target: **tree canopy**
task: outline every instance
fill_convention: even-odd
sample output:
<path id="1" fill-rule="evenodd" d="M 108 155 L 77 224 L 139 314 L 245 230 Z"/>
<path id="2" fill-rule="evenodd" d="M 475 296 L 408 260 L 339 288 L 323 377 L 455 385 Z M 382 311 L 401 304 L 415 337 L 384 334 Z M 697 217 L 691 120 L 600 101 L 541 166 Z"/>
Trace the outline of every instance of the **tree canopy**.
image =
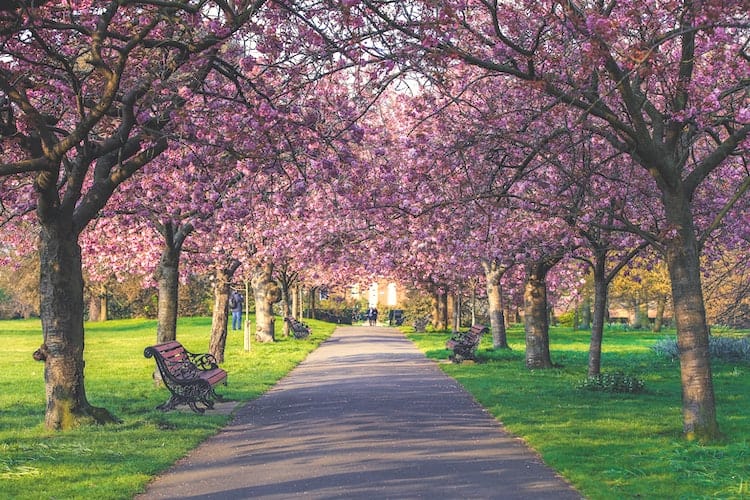
<path id="1" fill-rule="evenodd" d="M 0 10 L 0 147 L 0 221 L 7 245 L 29 252 L 29 225 L 38 230 L 44 343 L 40 349 L 47 373 L 47 426 L 53 428 L 107 416 L 87 403 L 83 386 L 83 265 L 95 276 L 121 272 L 151 274 L 157 269 L 173 288 L 186 248 L 190 270 L 224 269 L 236 259 L 238 273 L 255 280 L 278 265 L 313 282 L 353 281 L 376 275 L 395 276 L 427 289 L 450 291 L 482 275 L 488 292 L 526 297 L 528 367 L 552 365 L 545 355 L 547 296 L 580 284 L 584 265 L 594 270 L 599 334 L 608 284 L 647 244 L 656 250 L 668 269 L 681 354 L 685 435 L 708 440 L 718 436 L 708 348 L 708 329 L 701 280 L 701 254 L 746 249 L 750 67 L 748 1 L 522 1 L 294 2 L 184 1 L 70 1 L 62 2 L 5 2 Z M 592 341 L 590 373 L 598 372 L 597 339 Z"/>

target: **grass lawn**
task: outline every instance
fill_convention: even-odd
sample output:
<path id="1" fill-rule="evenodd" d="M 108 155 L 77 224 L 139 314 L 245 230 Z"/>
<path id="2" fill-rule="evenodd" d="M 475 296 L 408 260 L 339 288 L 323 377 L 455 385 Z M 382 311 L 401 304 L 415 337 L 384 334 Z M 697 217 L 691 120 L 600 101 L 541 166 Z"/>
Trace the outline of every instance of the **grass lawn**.
<path id="1" fill-rule="evenodd" d="M 644 332 L 605 332 L 602 365 L 603 373 L 619 371 L 636 376 L 645 381 L 645 392 L 638 394 L 618 394 L 586 391 L 576 387 L 586 376 L 589 333 L 554 327 L 550 335 L 552 359 L 558 368 L 530 371 L 524 367 L 524 330 L 515 327 L 508 334 L 512 350 L 492 350 L 490 335 L 485 336 L 479 350 L 480 363 L 440 364 L 446 373 L 455 378 L 513 434 L 522 438 L 543 457 L 546 463 L 558 471 L 590 499 L 648 498 L 653 499 L 750 498 L 750 365 L 714 362 L 713 368 L 719 426 L 725 437 L 722 442 L 707 446 L 682 440 L 681 391 L 678 362 L 657 357 L 649 347 L 666 334 Z M 449 352 L 443 348 L 448 335 L 427 333 L 409 335 L 430 358 L 446 360 Z"/>
<path id="2" fill-rule="evenodd" d="M 5 361 L 0 372 L 0 474 L 0 497 L 16 499 L 62 498 L 67 499 L 126 499 L 141 491 L 152 476 L 165 469 L 228 422 L 229 416 L 207 412 L 201 415 L 188 411 L 159 412 L 154 407 L 168 399 L 169 393 L 165 388 L 155 388 L 151 379 L 156 362 L 143 356 L 144 348 L 154 343 L 156 338 L 156 321 L 138 319 L 86 324 L 86 390 L 89 401 L 95 406 L 106 407 L 122 420 L 122 424 L 87 427 L 68 432 L 50 432 L 44 429 L 45 394 L 42 363 L 33 360 L 31 354 L 42 342 L 41 325 L 38 320 L 0 321 L 0 342 L 4 344 Z M 251 352 L 245 352 L 242 332 L 229 332 L 223 366 L 229 374 L 227 387 L 219 386 L 216 391 L 229 399 L 247 401 L 263 393 L 301 361 L 323 340 L 331 334 L 336 325 L 307 319 L 313 334 L 306 340 L 280 339 L 274 344 L 252 343 Z M 177 338 L 191 352 L 208 352 L 211 318 L 185 318 L 178 321 Z"/>

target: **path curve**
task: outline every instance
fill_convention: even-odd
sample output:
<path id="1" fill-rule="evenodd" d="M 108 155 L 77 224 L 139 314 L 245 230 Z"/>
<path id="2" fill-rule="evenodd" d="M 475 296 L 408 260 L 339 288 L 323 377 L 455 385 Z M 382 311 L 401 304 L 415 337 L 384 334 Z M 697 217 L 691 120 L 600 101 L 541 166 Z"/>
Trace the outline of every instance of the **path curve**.
<path id="1" fill-rule="evenodd" d="M 456 382 L 444 374 L 434 362 L 429 360 L 398 330 L 381 327 L 342 327 L 268 392 L 239 410 L 231 423 L 150 484 L 146 493 L 136 499 L 242 499 L 249 498 L 282 499 L 294 498 L 317 499 L 421 499 L 580 499 L 580 495 L 543 463 L 538 456 L 513 437 Z"/>

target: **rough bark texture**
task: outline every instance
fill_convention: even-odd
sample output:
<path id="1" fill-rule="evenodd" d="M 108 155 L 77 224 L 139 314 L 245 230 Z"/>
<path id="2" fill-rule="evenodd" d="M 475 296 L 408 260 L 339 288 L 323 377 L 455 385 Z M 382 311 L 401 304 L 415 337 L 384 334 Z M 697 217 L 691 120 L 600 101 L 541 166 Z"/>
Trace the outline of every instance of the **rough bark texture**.
<path id="1" fill-rule="evenodd" d="M 256 339 L 260 342 L 275 342 L 275 324 L 273 312 L 273 304 L 281 300 L 281 294 L 280 287 L 272 278 L 273 268 L 273 264 L 264 264 L 256 266 L 252 278 L 252 286 L 254 291 L 256 314 Z"/>
<path id="2" fill-rule="evenodd" d="M 700 265 L 698 247 L 693 226 L 688 200 L 677 197 L 666 197 L 665 206 L 672 223 L 676 227 L 673 238 L 667 241 L 666 258 L 670 274 L 676 321 L 678 346 L 680 355 L 681 375 L 683 398 L 683 428 L 686 438 L 691 440 L 710 441 L 719 437 L 719 430 L 716 418 L 714 393 L 709 351 L 709 333 L 707 325 L 700 275 Z"/>
<path id="3" fill-rule="evenodd" d="M 525 328 L 526 342 L 526 366 L 530 369 L 544 369 L 552 367 L 549 345 L 549 319 L 546 286 L 546 274 L 552 266 L 545 262 L 538 262 L 527 265 L 527 278 L 524 291 Z"/>
<path id="4" fill-rule="evenodd" d="M 223 362 L 227 336 L 228 332 L 227 328 L 228 320 L 228 304 L 231 287 L 231 281 L 240 264 L 239 261 L 233 260 L 229 266 L 217 270 L 215 274 L 214 293 L 214 303 L 212 317 L 212 324 L 209 348 L 208 352 L 214 356 L 219 364 Z"/>
<path id="5" fill-rule="evenodd" d="M 41 317 L 44 334 L 44 344 L 34 355 L 35 359 L 46 362 L 44 371 L 46 400 L 45 426 L 51 430 L 71 429 L 84 424 L 113 422 L 118 421 L 107 410 L 94 407 L 87 401 L 84 384 L 84 372 L 83 283 L 80 248 L 77 242 L 77 235 L 63 223 L 57 221 L 43 225 L 40 242 L 40 252 L 41 270 L 40 275 Z"/>
<path id="6" fill-rule="evenodd" d="M 507 335 L 503 307 L 501 284 L 501 279 L 505 271 L 496 261 L 488 262 L 483 260 L 483 267 L 485 272 L 486 284 L 486 292 L 488 300 L 488 310 L 493 341 L 493 347 L 497 349 L 501 348 L 508 349 Z"/>
<path id="7" fill-rule="evenodd" d="M 164 248 L 157 272 L 158 294 L 157 337 L 157 343 L 162 343 L 176 339 L 176 331 L 179 278 L 179 257 L 180 251 L 170 246 Z"/>
<path id="8" fill-rule="evenodd" d="M 594 276 L 594 304 L 593 317 L 591 325 L 591 335 L 588 362 L 588 376 L 594 376 L 599 375 L 601 370 L 601 353 L 603 337 L 603 332 L 607 306 L 608 286 L 608 281 L 606 275 L 605 262 L 604 255 L 600 255 L 595 259 L 593 272 Z"/>

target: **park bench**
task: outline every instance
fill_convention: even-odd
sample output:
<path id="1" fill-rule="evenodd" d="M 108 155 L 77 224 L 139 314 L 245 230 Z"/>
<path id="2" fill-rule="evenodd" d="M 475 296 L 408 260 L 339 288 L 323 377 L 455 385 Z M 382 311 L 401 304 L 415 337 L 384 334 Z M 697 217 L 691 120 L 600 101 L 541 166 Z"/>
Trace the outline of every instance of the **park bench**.
<path id="1" fill-rule="evenodd" d="M 210 354 L 197 354 L 189 352 L 178 341 L 169 341 L 164 343 L 148 347 L 144 351 L 144 357 L 149 358 L 154 357 L 165 386 L 170 390 L 171 396 L 168 401 L 156 407 L 164 411 L 172 410 L 181 404 L 186 404 L 194 411 L 201 414 L 207 409 L 213 408 L 215 400 L 221 401 L 222 397 L 215 392 L 214 387 L 220 383 L 227 384 L 227 372 L 218 366 L 214 357 Z M 205 407 L 198 407 L 199 402 Z"/>
<path id="2" fill-rule="evenodd" d="M 476 361 L 475 353 L 483 335 L 489 330 L 487 326 L 479 324 L 475 324 L 468 331 L 455 333 L 450 339 L 446 341 L 446 348 L 454 352 L 448 358 L 455 363 L 460 363 L 467 359 Z"/>
<path id="3" fill-rule="evenodd" d="M 285 318 L 285 321 L 289 323 L 290 328 L 295 338 L 300 339 L 306 338 L 310 333 L 310 327 L 307 325 L 299 321 L 293 317 L 290 316 Z"/>

